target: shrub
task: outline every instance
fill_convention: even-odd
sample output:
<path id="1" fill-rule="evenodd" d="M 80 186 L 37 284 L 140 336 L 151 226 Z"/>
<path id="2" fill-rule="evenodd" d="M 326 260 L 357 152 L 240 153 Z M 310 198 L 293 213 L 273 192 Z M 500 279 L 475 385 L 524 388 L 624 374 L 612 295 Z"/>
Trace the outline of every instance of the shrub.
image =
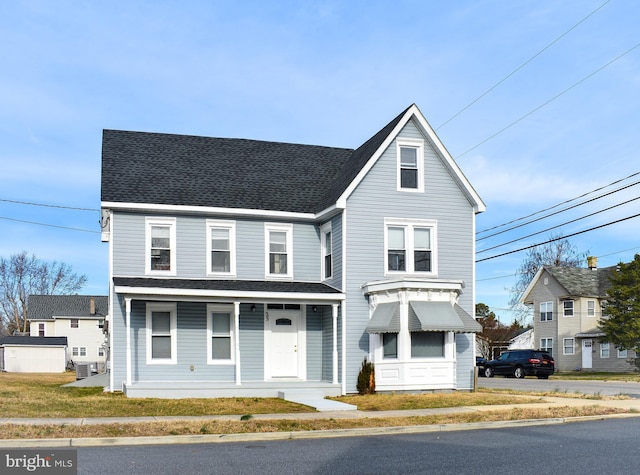
<path id="1" fill-rule="evenodd" d="M 357 383 L 357 387 L 358 393 L 362 395 L 367 394 L 375 394 L 375 375 L 374 364 L 370 362 L 365 358 L 363 361 L 362 366 L 358 375 Z"/>

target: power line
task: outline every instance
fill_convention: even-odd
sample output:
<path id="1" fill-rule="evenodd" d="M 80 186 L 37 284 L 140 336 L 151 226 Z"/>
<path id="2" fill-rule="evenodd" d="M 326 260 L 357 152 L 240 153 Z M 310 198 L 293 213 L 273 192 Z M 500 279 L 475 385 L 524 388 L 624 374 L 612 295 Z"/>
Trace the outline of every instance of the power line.
<path id="1" fill-rule="evenodd" d="M 99 212 L 101 211 L 99 209 L 87 208 L 66 206 L 60 205 L 54 205 L 41 203 L 27 202 L 14 200 L 4 199 L 0 199 L 0 202 L 4 202 L 23 205 L 35 206 L 53 208 L 65 209 L 82 211 Z"/>
<path id="2" fill-rule="evenodd" d="M 591 73 L 554 96 L 535 108 L 506 126 L 456 157 L 456 160 L 484 144 L 523 120 L 546 106 L 558 98 L 579 85 L 592 77 L 596 74 L 637 48 L 640 44 L 639 43 L 634 46 Z"/>
<path id="3" fill-rule="evenodd" d="M 506 76 L 484 92 L 474 100 L 456 113 L 451 117 L 435 129 L 437 130 L 447 124 L 469 108 L 496 88 L 520 70 L 529 63 L 548 49 L 573 30 L 606 5 L 611 0 L 608 0 L 601 5 L 569 29 L 531 57 Z"/>
<path id="4" fill-rule="evenodd" d="M 476 232 L 476 235 L 497 229 L 517 222 L 534 216 L 541 213 L 554 209 L 565 204 L 567 204 L 614 185 L 638 175 L 640 175 L 640 172 L 636 172 L 621 179 L 612 182 L 606 185 L 600 187 L 578 196 L 530 214 L 519 218 L 514 219 L 508 222 L 498 225 Z"/>
<path id="5" fill-rule="evenodd" d="M 85 229 L 62 226 L 50 224 L 31 221 L 17 219 L 13 218 L 5 217 L 0 216 L 0 219 L 29 224 L 43 226 L 56 228 L 70 230 L 83 232 L 100 234 L 100 232 L 98 231 L 89 230 Z"/>
<path id="6" fill-rule="evenodd" d="M 474 261 L 477 263 L 485 261 L 526 250 L 537 246 L 546 244 L 571 237 L 608 226 L 631 219 L 638 217 L 640 214 L 635 215 L 631 216 L 607 223 L 580 231 L 564 236 L 557 237 L 546 241 L 503 253 L 481 259 Z"/>

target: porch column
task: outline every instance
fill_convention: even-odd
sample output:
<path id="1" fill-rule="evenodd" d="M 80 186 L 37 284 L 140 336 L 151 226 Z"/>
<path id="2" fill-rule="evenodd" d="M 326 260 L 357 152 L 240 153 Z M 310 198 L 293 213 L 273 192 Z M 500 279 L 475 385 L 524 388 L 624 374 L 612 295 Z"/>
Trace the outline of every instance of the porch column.
<path id="1" fill-rule="evenodd" d="M 126 362 L 126 385 L 131 385 L 131 376 L 132 372 L 131 367 L 131 332 L 130 328 L 131 324 L 131 298 L 125 298 L 125 320 L 126 342 L 126 356 L 125 354 Z"/>
<path id="2" fill-rule="evenodd" d="M 338 384 L 338 359 L 337 336 L 337 327 L 338 305 L 333 303 L 332 308 L 332 329 L 333 333 L 332 356 L 332 380 L 333 384 Z"/>
<path id="3" fill-rule="evenodd" d="M 234 304 L 234 326 L 235 330 L 234 334 L 235 364 L 235 373 L 236 385 L 241 385 L 241 363 L 240 356 L 239 333 L 239 326 L 240 304 L 237 300 Z"/>

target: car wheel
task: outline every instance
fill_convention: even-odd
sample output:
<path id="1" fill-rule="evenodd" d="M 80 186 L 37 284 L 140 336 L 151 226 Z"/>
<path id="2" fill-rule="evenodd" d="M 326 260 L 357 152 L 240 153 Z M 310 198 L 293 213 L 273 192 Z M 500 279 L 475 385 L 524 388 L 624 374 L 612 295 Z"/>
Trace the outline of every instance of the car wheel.
<path id="1" fill-rule="evenodd" d="M 549 375 L 538 375 L 537 378 L 540 379 L 549 379 Z"/>
<path id="2" fill-rule="evenodd" d="M 514 373 L 514 377 L 520 379 L 524 378 L 525 376 L 525 372 L 523 368 L 518 366 L 518 367 L 515 368 Z"/>
<path id="3" fill-rule="evenodd" d="M 486 369 L 485 367 L 485 371 L 484 373 L 485 377 L 490 378 L 494 376 L 494 372 L 492 368 L 487 367 Z"/>

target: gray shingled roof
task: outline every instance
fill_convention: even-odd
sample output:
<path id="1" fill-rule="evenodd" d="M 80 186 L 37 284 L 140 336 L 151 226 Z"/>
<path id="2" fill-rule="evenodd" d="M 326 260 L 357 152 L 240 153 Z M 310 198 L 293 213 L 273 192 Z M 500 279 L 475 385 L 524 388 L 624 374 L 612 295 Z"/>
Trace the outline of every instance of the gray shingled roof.
<path id="1" fill-rule="evenodd" d="M 260 281 L 200 279 L 162 279 L 146 278 L 114 277 L 113 279 L 115 286 L 121 286 L 139 288 L 158 288 L 192 290 L 209 290 L 213 291 L 220 290 L 238 291 L 269 292 L 312 293 L 325 294 L 337 294 L 341 291 L 322 283 L 279 281 Z"/>
<path id="2" fill-rule="evenodd" d="M 13 345 L 36 346 L 67 346 L 67 337 L 46 337 L 24 336 L 9 336 L 0 338 L 0 345 Z"/>
<path id="3" fill-rule="evenodd" d="M 40 320 L 51 319 L 54 317 L 103 317 L 108 314 L 108 296 L 72 295 L 30 295 L 28 299 L 28 320 Z M 94 298 L 96 314 L 90 316 L 90 300 Z"/>
<path id="4" fill-rule="evenodd" d="M 544 266 L 544 269 L 550 273 L 567 291 L 569 295 L 573 296 L 594 297 L 604 298 L 610 285 L 609 277 L 616 268 L 616 266 L 595 269 L 583 268 L 575 268 Z"/>
<path id="5" fill-rule="evenodd" d="M 406 110 L 356 150 L 307 145 L 239 139 L 217 138 L 170 134 L 109 130 L 103 131 L 101 200 L 105 202 L 136 203 L 269 210 L 310 213 L 321 211 L 334 203 L 401 119 Z"/>

